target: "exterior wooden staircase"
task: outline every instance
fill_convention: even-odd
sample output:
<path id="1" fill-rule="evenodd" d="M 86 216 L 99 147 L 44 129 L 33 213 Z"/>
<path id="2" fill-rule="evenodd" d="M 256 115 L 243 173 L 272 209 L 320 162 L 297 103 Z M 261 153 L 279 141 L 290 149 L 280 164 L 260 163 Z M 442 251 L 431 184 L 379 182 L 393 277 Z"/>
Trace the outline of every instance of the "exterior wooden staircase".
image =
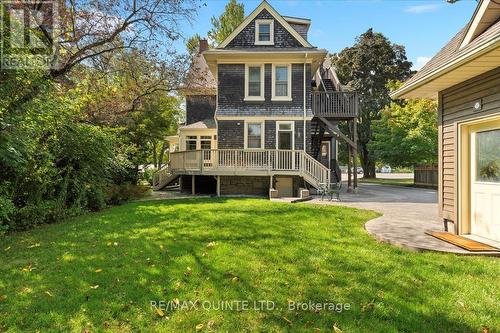
<path id="1" fill-rule="evenodd" d="M 175 180 L 179 177 L 179 174 L 172 173 L 169 167 L 169 163 L 162 168 L 155 172 L 153 176 L 153 188 L 155 191 L 160 190 L 172 183 Z"/>

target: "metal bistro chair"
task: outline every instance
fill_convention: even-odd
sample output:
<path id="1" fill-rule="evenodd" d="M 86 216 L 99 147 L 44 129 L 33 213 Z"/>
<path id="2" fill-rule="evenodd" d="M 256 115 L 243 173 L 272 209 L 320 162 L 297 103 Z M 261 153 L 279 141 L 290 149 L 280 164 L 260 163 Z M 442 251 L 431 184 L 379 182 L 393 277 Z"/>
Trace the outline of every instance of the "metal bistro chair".
<path id="1" fill-rule="evenodd" d="M 335 196 L 337 201 L 341 201 L 340 198 L 340 192 L 342 187 L 342 183 L 340 182 L 336 182 L 332 183 L 320 183 L 319 186 L 318 192 L 321 196 L 321 200 L 323 200 L 325 196 L 329 196 L 331 202 L 333 199 L 334 194 Z"/>

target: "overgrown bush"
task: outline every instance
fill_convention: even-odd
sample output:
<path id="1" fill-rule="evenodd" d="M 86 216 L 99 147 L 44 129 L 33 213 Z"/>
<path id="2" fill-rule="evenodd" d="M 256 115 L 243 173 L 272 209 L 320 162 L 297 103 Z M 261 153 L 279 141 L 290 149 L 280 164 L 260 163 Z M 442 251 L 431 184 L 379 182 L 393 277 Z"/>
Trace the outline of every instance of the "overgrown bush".
<path id="1" fill-rule="evenodd" d="M 123 184 L 121 185 L 113 185 L 108 189 L 107 196 L 107 202 L 112 205 L 117 205 L 130 200 L 143 198 L 150 194 L 150 189 L 148 186 L 129 184 Z"/>

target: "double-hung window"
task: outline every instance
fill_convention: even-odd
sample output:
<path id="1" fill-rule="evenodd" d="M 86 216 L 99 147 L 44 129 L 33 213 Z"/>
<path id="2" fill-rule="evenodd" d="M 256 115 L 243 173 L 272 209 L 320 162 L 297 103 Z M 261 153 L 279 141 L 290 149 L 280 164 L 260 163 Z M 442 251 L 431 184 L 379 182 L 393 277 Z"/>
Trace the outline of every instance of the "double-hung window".
<path id="1" fill-rule="evenodd" d="M 264 149 L 264 122 L 245 122 L 245 148 L 254 149 Z"/>
<path id="2" fill-rule="evenodd" d="M 273 64 L 272 71 L 272 100 L 280 100 L 291 101 L 291 64 Z"/>
<path id="3" fill-rule="evenodd" d="M 197 136 L 187 136 L 186 139 L 186 150 L 188 151 L 192 150 L 196 150 L 197 148 Z"/>
<path id="4" fill-rule="evenodd" d="M 260 19 L 255 21 L 255 45 L 274 45 L 274 20 L 270 19 Z"/>
<path id="5" fill-rule="evenodd" d="M 256 101 L 264 101 L 264 64 L 247 64 L 245 70 L 245 100 Z"/>

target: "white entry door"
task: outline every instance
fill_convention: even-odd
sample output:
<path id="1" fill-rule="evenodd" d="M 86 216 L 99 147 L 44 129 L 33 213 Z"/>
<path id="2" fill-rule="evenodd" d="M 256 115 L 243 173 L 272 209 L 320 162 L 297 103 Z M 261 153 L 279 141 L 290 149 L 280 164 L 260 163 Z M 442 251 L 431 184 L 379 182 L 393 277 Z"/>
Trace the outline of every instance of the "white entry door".
<path id="1" fill-rule="evenodd" d="M 485 238 L 500 242 L 500 121 L 493 121 L 493 122 L 470 127 L 470 145 L 471 163 L 470 167 L 471 213 L 471 233 Z"/>

